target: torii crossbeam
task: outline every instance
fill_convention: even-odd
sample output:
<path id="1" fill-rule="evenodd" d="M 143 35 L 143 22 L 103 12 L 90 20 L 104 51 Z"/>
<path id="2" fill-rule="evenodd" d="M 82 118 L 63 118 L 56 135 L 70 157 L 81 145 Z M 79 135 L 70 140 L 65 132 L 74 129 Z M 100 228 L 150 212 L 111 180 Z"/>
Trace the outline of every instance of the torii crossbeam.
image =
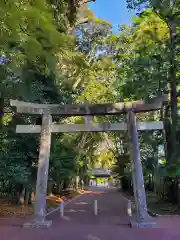
<path id="1" fill-rule="evenodd" d="M 75 105 L 69 104 L 65 105 L 55 104 L 43 104 L 29 103 L 16 100 L 10 100 L 10 105 L 16 107 L 17 111 L 17 113 L 21 113 L 31 115 L 42 115 L 48 112 L 49 114 L 63 116 L 72 116 L 103 115 L 117 115 L 126 113 L 130 111 L 132 111 L 136 113 L 153 111 L 161 109 L 164 102 L 167 101 L 167 95 L 164 95 L 166 96 L 151 99 L 146 103 L 147 102 L 141 100 L 137 101 L 115 103 L 97 104 L 79 104 Z"/>

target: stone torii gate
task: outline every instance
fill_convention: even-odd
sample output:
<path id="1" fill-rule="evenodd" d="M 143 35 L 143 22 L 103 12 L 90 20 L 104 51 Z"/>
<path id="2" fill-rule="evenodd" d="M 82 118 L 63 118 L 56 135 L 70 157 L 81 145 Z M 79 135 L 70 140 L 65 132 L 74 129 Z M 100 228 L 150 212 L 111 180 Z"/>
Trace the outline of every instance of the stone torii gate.
<path id="1" fill-rule="evenodd" d="M 167 96 L 152 99 L 148 104 L 143 101 L 136 101 L 123 103 L 105 104 L 94 104 L 90 105 L 86 104 L 75 105 L 41 104 L 30 103 L 14 100 L 10 100 L 11 106 L 16 107 L 17 114 L 36 115 L 40 115 L 42 118 L 42 126 L 38 125 L 16 125 L 16 133 L 41 133 L 38 167 L 36 187 L 36 196 L 34 217 L 32 221 L 24 224 L 24 227 L 39 227 L 48 228 L 53 222 L 45 220 L 46 212 L 46 196 L 48 176 L 49 162 L 51 139 L 51 133 L 60 132 L 64 133 L 67 132 L 95 132 L 118 131 L 127 131 L 128 129 L 130 144 L 130 152 L 132 164 L 132 173 L 133 185 L 136 209 L 136 221 L 130 223 L 132 227 L 145 227 L 152 226 L 152 224 L 149 220 L 147 210 L 144 182 L 138 139 L 138 130 L 148 130 L 163 129 L 163 124 L 161 121 L 153 122 L 136 122 L 136 113 L 154 111 L 161 109 L 164 101 L 167 101 Z M 127 124 L 126 122 L 116 123 L 94 123 L 91 121 L 85 124 L 52 124 L 52 115 L 68 117 L 73 116 L 84 116 L 107 115 L 118 115 L 120 114 L 126 114 Z"/>

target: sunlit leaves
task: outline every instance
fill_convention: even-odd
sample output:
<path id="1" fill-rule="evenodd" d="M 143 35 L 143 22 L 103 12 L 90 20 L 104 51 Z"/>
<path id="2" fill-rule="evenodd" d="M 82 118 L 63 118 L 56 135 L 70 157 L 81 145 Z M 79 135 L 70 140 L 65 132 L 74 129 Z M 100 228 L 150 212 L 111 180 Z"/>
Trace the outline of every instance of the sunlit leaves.
<path id="1" fill-rule="evenodd" d="M 149 97 L 156 96 L 166 89 L 167 81 L 168 63 L 166 43 L 168 40 L 168 31 L 167 27 L 162 20 L 159 19 L 156 15 L 149 11 L 148 14 L 144 13 L 141 17 L 134 19 L 134 26 L 131 28 L 125 27 L 121 30 L 119 40 L 119 51 L 117 55 L 117 61 L 119 74 L 118 89 L 123 92 L 124 97 L 130 97 L 136 99 L 142 98 L 144 99 Z"/>

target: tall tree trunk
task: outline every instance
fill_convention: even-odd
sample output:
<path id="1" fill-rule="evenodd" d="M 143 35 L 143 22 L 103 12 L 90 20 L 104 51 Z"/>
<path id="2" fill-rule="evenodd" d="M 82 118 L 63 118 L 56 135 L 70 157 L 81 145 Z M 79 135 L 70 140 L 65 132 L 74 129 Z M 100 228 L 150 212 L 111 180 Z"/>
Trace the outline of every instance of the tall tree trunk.
<path id="1" fill-rule="evenodd" d="M 175 41 L 176 29 L 175 25 L 172 19 L 171 21 L 170 19 L 169 24 L 170 43 L 170 67 L 169 74 L 170 92 L 170 97 L 171 115 L 171 150 L 170 148 L 171 156 L 171 161 L 175 161 L 176 146 L 176 138 L 177 122 L 178 118 L 177 117 L 177 92 L 176 85 L 177 87 L 176 68 L 176 52 L 175 54 L 176 46 Z"/>
<path id="2" fill-rule="evenodd" d="M 24 184 L 17 184 L 17 196 L 16 203 L 22 205 L 24 204 L 25 190 L 24 186 L 22 185 Z"/>
<path id="3" fill-rule="evenodd" d="M 0 92 L 0 129 L 1 129 L 3 125 L 3 121 L 4 109 L 4 100 L 2 92 Z"/>

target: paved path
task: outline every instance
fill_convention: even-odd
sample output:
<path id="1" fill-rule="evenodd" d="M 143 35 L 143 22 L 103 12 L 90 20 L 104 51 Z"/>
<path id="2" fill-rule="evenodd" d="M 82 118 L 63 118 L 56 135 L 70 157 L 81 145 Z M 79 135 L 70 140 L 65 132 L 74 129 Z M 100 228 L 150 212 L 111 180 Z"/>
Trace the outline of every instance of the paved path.
<path id="1" fill-rule="evenodd" d="M 0 227 L 0 240 L 42 240 L 93 240 L 132 240 L 154 240 L 158 239 L 165 240 L 180 240 L 180 232 L 179 230 L 180 222 L 179 218 L 156 218 L 158 223 L 158 228 L 152 229 L 130 229 L 128 226 L 130 219 L 127 215 L 126 211 L 127 207 L 127 200 L 119 193 L 114 189 L 98 189 L 86 195 L 84 195 L 67 205 L 65 211 L 65 216 L 62 220 L 58 212 L 52 214 L 47 218 L 53 220 L 53 224 L 51 228 L 46 230 L 30 229 L 22 229 L 17 225 L 13 227 Z M 93 202 L 94 198 L 98 200 L 99 215 L 96 217 L 93 216 Z"/>
<path id="2" fill-rule="evenodd" d="M 112 188 L 113 189 L 101 188 L 92 188 L 89 194 L 83 195 L 79 198 L 66 206 L 65 209 L 65 217 L 62 219 L 59 218 L 60 214 L 57 212 L 48 217 L 51 219 L 57 224 L 66 225 L 68 224 L 73 225 L 77 225 L 81 224 L 86 225 L 114 225 L 127 225 L 129 221 L 129 217 L 127 215 L 127 200 L 118 193 L 116 189 Z M 93 216 L 93 208 L 94 200 L 97 200 L 98 204 L 98 216 Z"/>

